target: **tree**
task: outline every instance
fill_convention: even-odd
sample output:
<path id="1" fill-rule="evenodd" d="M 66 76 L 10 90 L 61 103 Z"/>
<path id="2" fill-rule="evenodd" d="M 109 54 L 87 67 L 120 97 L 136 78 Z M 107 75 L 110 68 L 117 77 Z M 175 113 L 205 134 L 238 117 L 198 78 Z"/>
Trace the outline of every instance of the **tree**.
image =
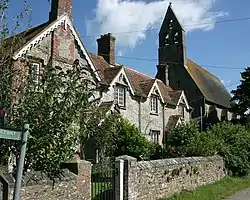
<path id="1" fill-rule="evenodd" d="M 26 33 L 24 32 L 16 38 L 16 34 L 26 18 L 28 19 L 28 23 L 26 29 L 30 27 L 30 20 L 31 13 L 28 5 L 27 0 L 23 0 L 24 4 L 24 8 L 23 11 L 12 16 L 8 16 L 9 6 L 9 0 L 1 0 L 0 5 L 0 73 L 1 77 L 0 82 L 0 91 L 1 93 L 0 98 L 1 110 L 1 114 L 5 113 L 5 118 L 9 118 L 11 110 L 5 108 L 11 108 L 12 86 L 11 88 L 13 74 L 17 72 L 11 68 L 12 62 L 11 55 L 13 55 L 14 51 L 20 47 L 21 47 L 24 42 L 24 38 L 22 36 Z M 0 140 L 0 157 L 1 157 L 0 161 L 0 165 L 6 164 L 8 156 L 10 151 L 10 147 L 13 145 L 13 141 L 4 140 Z M 1 124 L 2 126 L 4 122 L 2 118 Z"/>
<path id="2" fill-rule="evenodd" d="M 84 114 L 87 108 L 90 109 L 94 106 L 95 99 L 94 94 L 95 85 L 92 81 L 91 73 L 86 73 L 86 68 L 79 68 L 79 60 L 75 60 L 73 66 L 65 69 L 48 65 L 44 67 L 42 75 L 38 77 L 38 83 L 34 82 L 32 77 L 29 73 L 28 58 L 22 59 L 18 68 L 13 67 L 11 55 L 20 47 L 23 45 L 25 32 L 15 36 L 15 30 L 11 31 L 6 21 L 6 24 L 2 23 L 1 30 L 1 50 L 0 63 L 1 67 L 0 92 L 0 100 L 6 112 L 5 126 L 21 128 L 25 122 L 30 123 L 30 134 L 28 142 L 25 168 L 31 168 L 48 172 L 57 173 L 60 167 L 60 163 L 69 159 L 74 155 L 79 139 L 79 134 L 80 122 L 84 121 Z M 8 158 L 10 150 L 18 159 L 19 147 L 17 142 L 1 140 L 1 157 Z M 3 21 L 5 22 L 9 0 L 3 0 L 0 4 L 0 9 Z M 22 13 L 16 16 L 16 27 L 18 28 L 22 21 L 24 14 Z M 8 38 L 6 38 L 10 35 L 14 35 Z M 25 8 L 24 13 L 27 12 Z"/>
<path id="3" fill-rule="evenodd" d="M 250 67 L 247 67 L 244 72 L 241 73 L 242 81 L 241 79 L 241 83 L 238 87 L 237 85 L 237 89 L 233 90 L 232 93 L 235 96 L 231 99 L 237 103 L 234 105 L 234 108 L 235 112 L 243 116 L 247 113 L 246 112 L 250 109 L 250 91 L 249 93 L 250 87 Z"/>
<path id="4" fill-rule="evenodd" d="M 135 157 L 140 160 L 150 159 L 149 158 L 151 151 L 151 147 L 153 146 L 139 130 L 126 119 L 122 118 L 119 114 L 113 113 L 107 114 L 104 109 L 104 117 L 100 117 L 100 112 L 97 112 L 98 116 L 95 117 L 92 115 L 90 120 L 86 121 L 87 123 L 81 130 L 82 140 L 84 144 L 87 141 L 93 141 L 94 146 L 92 146 L 92 150 L 97 149 L 101 160 L 106 157 L 112 158 L 123 155 L 127 155 Z"/>

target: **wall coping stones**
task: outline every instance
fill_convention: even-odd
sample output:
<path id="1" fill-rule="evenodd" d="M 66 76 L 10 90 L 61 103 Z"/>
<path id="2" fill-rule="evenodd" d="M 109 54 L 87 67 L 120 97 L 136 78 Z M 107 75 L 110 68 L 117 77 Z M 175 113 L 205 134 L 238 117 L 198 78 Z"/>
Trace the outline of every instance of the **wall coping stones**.
<path id="1" fill-rule="evenodd" d="M 207 161 L 222 160 L 223 162 L 223 158 L 219 156 L 215 155 L 217 156 L 203 157 L 194 157 L 178 158 L 174 158 L 158 160 L 145 161 L 141 161 L 137 162 L 137 168 L 141 169 L 150 168 L 156 168 L 161 167 L 178 165 L 193 164 L 202 162 Z"/>
<path id="2" fill-rule="evenodd" d="M 26 172 L 22 180 L 22 186 L 39 185 L 45 185 L 43 184 L 49 185 L 53 185 L 60 182 L 67 181 L 77 180 L 77 175 L 76 175 L 68 170 L 69 169 L 63 169 L 59 175 L 55 177 L 51 177 L 47 174 L 43 172 L 40 171 L 36 171 Z M 14 187 L 15 181 L 15 180 L 13 175 L 8 173 L 6 173 L 1 175 L 1 177 L 8 183 L 9 187 Z"/>

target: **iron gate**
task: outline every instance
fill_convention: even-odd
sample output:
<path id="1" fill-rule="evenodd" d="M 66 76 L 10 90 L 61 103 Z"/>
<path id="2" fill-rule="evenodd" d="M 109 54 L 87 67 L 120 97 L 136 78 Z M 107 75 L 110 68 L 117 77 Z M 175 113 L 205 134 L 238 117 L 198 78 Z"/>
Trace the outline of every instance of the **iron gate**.
<path id="1" fill-rule="evenodd" d="M 115 163 L 112 161 L 106 161 L 104 162 L 98 163 L 93 165 L 92 167 L 91 182 L 91 196 L 93 200 L 114 200 L 115 198 Z"/>

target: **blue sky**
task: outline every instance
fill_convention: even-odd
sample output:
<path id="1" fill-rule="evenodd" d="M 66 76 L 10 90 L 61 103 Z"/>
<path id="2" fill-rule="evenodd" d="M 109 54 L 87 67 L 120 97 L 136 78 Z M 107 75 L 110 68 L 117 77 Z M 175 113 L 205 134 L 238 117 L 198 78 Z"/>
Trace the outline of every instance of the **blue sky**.
<path id="1" fill-rule="evenodd" d="M 237 2 L 234 0 L 172 0 L 173 7 L 182 24 L 201 24 L 198 26 L 184 26 L 184 29 L 188 29 L 186 36 L 188 57 L 197 63 L 203 66 L 221 79 L 229 90 L 235 88 L 240 78 L 240 73 L 250 62 L 249 58 L 250 52 L 250 20 L 231 22 L 217 24 L 213 22 L 240 18 L 249 17 L 250 0 L 241 0 Z M 139 30 L 152 29 L 158 29 L 163 18 L 168 5 L 168 0 L 157 1 L 151 0 L 132 0 L 128 1 L 116 0 L 73 0 L 73 11 L 74 23 L 87 49 L 92 52 L 96 53 L 96 36 L 102 33 L 111 32 L 116 33 L 117 43 L 117 55 L 128 57 L 151 59 L 155 59 L 155 61 L 140 60 L 117 57 L 117 62 L 124 64 L 139 71 L 152 76 L 156 75 L 157 41 L 157 30 L 143 31 Z M 49 0 L 29 0 L 29 4 L 32 9 L 32 25 L 34 26 L 47 21 L 50 8 Z M 18 0 L 11 0 L 9 16 L 16 12 L 22 10 L 22 1 Z M 229 67 L 229 69 L 213 68 L 207 66 Z M 118 33 L 120 32 L 131 32 L 129 33 Z M 240 69 L 230 69 L 231 68 L 242 68 Z M 205 25 L 208 21 L 210 24 Z"/>

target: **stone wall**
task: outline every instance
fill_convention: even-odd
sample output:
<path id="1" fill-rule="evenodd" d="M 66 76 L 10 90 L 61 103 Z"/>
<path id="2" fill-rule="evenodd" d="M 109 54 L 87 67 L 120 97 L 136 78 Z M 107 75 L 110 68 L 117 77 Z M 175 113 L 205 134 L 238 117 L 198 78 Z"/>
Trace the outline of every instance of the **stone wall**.
<path id="1" fill-rule="evenodd" d="M 118 158 L 125 161 L 124 166 L 124 200 L 153 200 L 164 197 L 168 197 L 183 190 L 190 190 L 205 184 L 207 184 L 215 182 L 226 176 L 227 173 L 224 162 L 222 158 L 218 156 L 208 157 L 200 157 L 180 158 L 137 162 L 136 159 L 128 156 L 123 156 Z"/>
<path id="2" fill-rule="evenodd" d="M 27 172 L 23 177 L 20 199 L 25 200 L 34 200 L 32 199 L 41 200 L 67 200 L 71 199 L 73 200 L 77 199 L 82 200 L 91 200 L 91 163 L 84 161 L 80 161 L 77 163 L 67 163 L 66 166 L 70 169 L 64 169 L 60 175 L 56 177 L 49 177 L 48 175 L 41 172 Z M 13 196 L 14 184 L 14 179 L 12 175 L 8 174 L 3 174 L 5 175 L 0 176 L 0 180 L 2 188 L 6 183 L 9 187 L 0 193 L 0 199 L 6 200 L 10 200 Z M 8 195 L 4 198 L 3 199 L 4 194 Z"/>

